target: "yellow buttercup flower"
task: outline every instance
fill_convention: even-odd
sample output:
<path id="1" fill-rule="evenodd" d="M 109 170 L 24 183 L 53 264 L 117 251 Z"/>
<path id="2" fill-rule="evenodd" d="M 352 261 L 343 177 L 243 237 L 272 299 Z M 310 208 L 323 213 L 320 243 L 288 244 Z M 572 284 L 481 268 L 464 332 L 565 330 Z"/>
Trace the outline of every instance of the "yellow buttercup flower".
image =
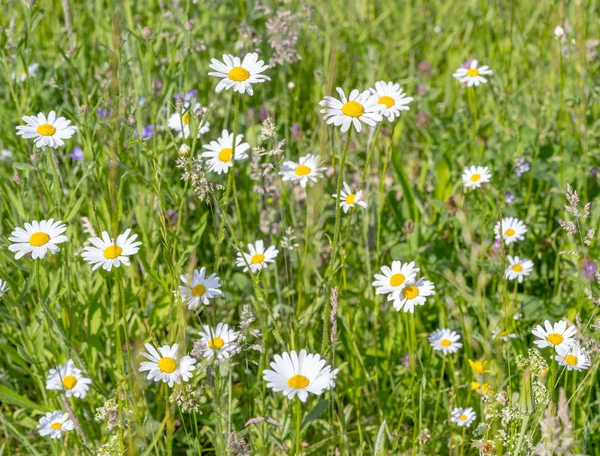
<path id="1" fill-rule="evenodd" d="M 490 370 L 485 369 L 485 367 L 488 361 L 473 361 L 469 359 L 468 361 L 472 369 L 475 374 L 481 375 L 485 373 L 490 373 Z"/>

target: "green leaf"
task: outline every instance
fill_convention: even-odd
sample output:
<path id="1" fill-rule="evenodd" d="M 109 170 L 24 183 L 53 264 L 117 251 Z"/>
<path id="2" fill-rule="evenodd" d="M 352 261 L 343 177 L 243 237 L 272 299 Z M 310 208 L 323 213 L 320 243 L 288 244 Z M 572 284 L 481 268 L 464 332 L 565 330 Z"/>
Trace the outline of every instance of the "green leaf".
<path id="1" fill-rule="evenodd" d="M 305 417 L 302 423 L 302 427 L 306 425 L 317 419 L 328 407 L 330 402 L 328 399 L 323 399 L 318 402 L 315 406 Z"/>
<path id="2" fill-rule="evenodd" d="M 50 407 L 43 405 L 38 404 L 18 394 L 6 386 L 0 385 L 0 402 L 7 404 L 11 404 L 17 406 L 25 408 L 31 408 L 36 409 L 42 411 L 51 411 Z"/>

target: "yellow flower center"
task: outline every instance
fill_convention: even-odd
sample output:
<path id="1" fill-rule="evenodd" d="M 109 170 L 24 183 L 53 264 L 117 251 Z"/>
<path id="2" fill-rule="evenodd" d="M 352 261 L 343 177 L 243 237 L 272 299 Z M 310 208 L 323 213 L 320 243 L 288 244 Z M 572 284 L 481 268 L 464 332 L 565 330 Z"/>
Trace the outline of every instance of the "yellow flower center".
<path id="1" fill-rule="evenodd" d="M 508 236 L 514 236 L 515 234 L 515 230 L 511 228 L 510 228 L 506 230 L 505 233 Z"/>
<path id="2" fill-rule="evenodd" d="M 355 200 L 356 196 L 355 194 L 351 194 L 347 196 L 345 201 L 346 201 L 347 204 L 351 205 L 355 204 Z"/>
<path id="3" fill-rule="evenodd" d="M 568 364 L 572 366 L 573 366 L 577 365 L 578 361 L 577 357 L 576 356 L 572 354 L 569 354 L 565 356 L 564 361 Z"/>
<path id="4" fill-rule="evenodd" d="M 479 174 L 473 174 L 470 179 L 473 182 L 477 182 L 481 179 L 481 175 Z"/>
<path id="5" fill-rule="evenodd" d="M 401 285 L 405 280 L 405 276 L 402 274 L 398 273 L 393 275 L 390 277 L 390 285 L 394 287 Z"/>
<path id="6" fill-rule="evenodd" d="M 224 343 L 225 343 L 223 339 L 219 337 L 213 337 L 208 343 L 209 348 L 217 350 L 221 349 L 224 345 Z"/>
<path id="7" fill-rule="evenodd" d="M 189 125 L 190 119 L 190 114 L 188 113 L 184 113 L 182 116 L 182 120 L 183 124 L 188 125 Z"/>
<path id="8" fill-rule="evenodd" d="M 301 389 L 307 387 L 310 383 L 308 378 L 302 375 L 295 375 L 289 379 L 288 382 L 288 386 L 295 389 Z"/>
<path id="9" fill-rule="evenodd" d="M 447 347 L 451 346 L 451 341 L 447 339 L 443 339 L 440 341 L 440 345 L 444 346 L 442 347 Z"/>
<path id="10" fill-rule="evenodd" d="M 259 264 L 261 263 L 265 260 L 265 256 L 262 254 L 256 254 L 252 256 L 251 261 L 252 264 Z"/>
<path id="11" fill-rule="evenodd" d="M 62 383 L 65 388 L 69 390 L 75 387 L 77 383 L 77 380 L 75 376 L 69 375 L 71 376 L 68 376 L 64 377 Z"/>
<path id="12" fill-rule="evenodd" d="M 419 294 L 419 288 L 415 286 L 410 285 L 406 287 L 405 287 L 403 291 L 403 293 L 404 297 L 408 299 L 412 299 L 416 298 Z"/>
<path id="13" fill-rule="evenodd" d="M 202 297 L 206 292 L 206 287 L 202 284 L 198 284 L 192 288 L 192 295 L 196 297 Z"/>
<path id="14" fill-rule="evenodd" d="M 177 367 L 177 363 L 173 358 L 167 357 L 163 357 L 165 358 L 161 358 L 158 362 L 158 367 L 161 372 L 167 373 L 171 373 L 175 371 Z"/>
<path id="15" fill-rule="evenodd" d="M 43 136 L 51 136 L 55 134 L 56 130 L 56 128 L 51 125 L 46 123 L 46 124 L 39 125 L 37 129 L 37 133 Z"/>
<path id="16" fill-rule="evenodd" d="M 547 341 L 554 345 L 558 345 L 562 343 L 564 341 L 564 337 L 560 334 L 556 333 L 552 333 L 547 336 Z"/>
<path id="17" fill-rule="evenodd" d="M 378 104 L 382 104 L 386 105 L 387 108 L 392 108 L 390 107 L 394 106 L 395 102 L 393 98 L 389 96 L 383 96 L 379 98 L 378 103 Z"/>
<path id="18" fill-rule="evenodd" d="M 522 272 L 523 270 L 523 268 L 521 264 L 516 264 L 512 266 L 512 270 L 516 272 Z"/>
<path id="19" fill-rule="evenodd" d="M 231 69 L 228 74 L 229 79 L 230 79 L 237 82 L 241 82 L 246 80 L 250 77 L 250 73 L 245 69 L 242 67 L 238 66 Z"/>
<path id="20" fill-rule="evenodd" d="M 232 154 L 232 149 L 230 148 L 225 148 L 220 151 L 218 155 L 218 159 L 223 162 L 228 162 L 231 160 Z"/>
<path id="21" fill-rule="evenodd" d="M 347 101 L 342 107 L 342 113 L 347 116 L 357 118 L 364 114 L 364 110 L 363 106 L 359 103 L 355 101 Z"/>
<path id="22" fill-rule="evenodd" d="M 50 238 L 51 237 L 47 234 L 43 232 L 37 232 L 33 234 L 32 234 L 29 240 L 30 245 L 37 247 L 42 246 L 49 242 Z"/>
<path id="23" fill-rule="evenodd" d="M 471 77 L 474 77 L 479 75 L 479 73 L 478 69 L 474 68 L 469 68 L 467 71 L 467 75 Z"/>
<path id="24" fill-rule="evenodd" d="M 50 427 L 55 430 L 58 430 L 62 428 L 62 424 L 60 423 L 52 423 Z"/>
<path id="25" fill-rule="evenodd" d="M 462 414 L 459 418 L 459 420 L 464 421 L 465 421 L 469 418 L 464 414 Z"/>
<path id="26" fill-rule="evenodd" d="M 104 252 L 104 257 L 107 259 L 114 259 L 120 256 L 122 252 L 122 248 L 118 246 L 114 245 L 107 247 Z"/>
<path id="27" fill-rule="evenodd" d="M 312 170 L 308 167 L 304 165 L 299 165 L 295 170 L 295 174 L 299 176 L 303 176 L 308 175 L 311 171 Z"/>

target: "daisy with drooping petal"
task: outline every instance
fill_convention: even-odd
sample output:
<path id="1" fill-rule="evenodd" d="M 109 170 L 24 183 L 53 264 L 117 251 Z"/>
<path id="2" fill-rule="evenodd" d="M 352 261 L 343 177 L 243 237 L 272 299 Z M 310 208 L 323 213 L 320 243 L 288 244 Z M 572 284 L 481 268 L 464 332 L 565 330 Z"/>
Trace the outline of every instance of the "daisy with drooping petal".
<path id="1" fill-rule="evenodd" d="M 19 259 L 25 255 L 31 253 L 32 259 L 43 258 L 49 250 L 53 255 L 60 251 L 58 244 L 65 242 L 69 239 L 63 234 L 67 229 L 62 221 L 54 221 L 54 219 L 50 219 L 39 222 L 34 220 L 30 223 L 25 223 L 24 228 L 15 228 L 8 239 L 13 243 L 9 247 L 10 252 L 16 252 L 15 259 Z"/>
<path id="2" fill-rule="evenodd" d="M 345 133 L 352 124 L 357 132 L 362 131 L 362 121 L 370 126 L 374 126 L 383 119 L 380 113 L 384 106 L 378 104 L 378 98 L 370 94 L 368 90 L 361 92 L 356 89 L 352 90 L 348 98 L 340 87 L 336 88 L 341 100 L 342 101 L 327 95 L 319 104 L 324 108 L 320 112 L 324 114 L 324 119 L 328 124 L 332 124 L 336 126 L 341 126 L 341 132 Z"/>
<path id="3" fill-rule="evenodd" d="M 223 89 L 228 90 L 232 88 L 234 92 L 247 93 L 253 96 L 253 91 L 252 84 L 259 83 L 271 80 L 268 76 L 262 74 L 268 67 L 263 60 L 258 60 L 258 53 L 248 53 L 241 61 L 239 57 L 227 54 L 223 54 L 223 63 L 213 58 L 209 67 L 216 71 L 207 73 L 209 75 L 221 78 L 215 89 L 217 93 L 221 92 Z"/>
<path id="4" fill-rule="evenodd" d="M 379 81 L 375 83 L 375 88 L 370 89 L 372 95 L 376 98 L 377 102 L 383 109 L 380 110 L 380 114 L 387 118 L 389 122 L 393 122 L 396 117 L 399 117 L 401 111 L 406 111 L 410 109 L 407 104 L 414 100 L 412 97 L 407 97 L 399 84 L 391 82 Z"/>
<path id="5" fill-rule="evenodd" d="M 24 82 L 27 78 L 35 76 L 39 67 L 40 66 L 36 63 L 32 63 L 26 68 L 28 69 L 23 69 L 21 72 L 18 76 L 18 78 L 20 82 Z M 12 80 L 17 80 L 17 73 L 13 71 L 12 76 Z"/>
<path id="6" fill-rule="evenodd" d="M 496 239 L 500 239 L 500 230 L 502 230 L 502 236 L 506 245 L 513 243 L 519 240 L 523 240 L 527 232 L 527 228 L 525 224 L 520 220 L 514 217 L 506 217 L 508 218 L 503 218 L 501 222 L 497 222 L 494 228 L 494 232 L 496 236 Z"/>
<path id="7" fill-rule="evenodd" d="M 63 413 L 59 410 L 52 412 L 48 412 L 42 417 L 40 419 L 37 427 L 41 436 L 45 436 L 49 435 L 51 439 L 56 439 L 61 438 L 63 432 L 74 430 L 74 424 L 70 419 L 67 413 Z"/>
<path id="8" fill-rule="evenodd" d="M 567 347 L 572 345 L 577 342 L 574 337 L 577 331 L 575 326 L 567 327 L 566 321 L 560 321 L 552 325 L 547 319 L 544 323 L 544 328 L 540 325 L 539 325 L 531 331 L 533 335 L 539 338 L 539 340 L 534 340 L 534 344 L 540 348 L 552 347 L 557 349 Z"/>
<path id="9" fill-rule="evenodd" d="M 293 399 L 296 395 L 303 403 L 307 400 L 309 393 L 316 395 L 320 395 L 325 391 L 334 388 L 338 369 L 332 370 L 331 366 L 327 365 L 325 360 L 321 358 L 319 354 L 309 354 L 303 348 L 298 355 L 294 350 L 289 353 L 285 352 L 281 355 L 275 355 L 275 361 L 270 363 L 272 370 L 268 369 L 263 371 L 263 378 L 267 383 L 267 387 L 276 392 L 282 392 L 289 399 Z"/>
<path id="10" fill-rule="evenodd" d="M 476 414 L 471 407 L 467 408 L 463 408 L 457 407 L 452 410 L 451 415 L 451 421 L 459 426 L 463 426 L 470 427 L 470 426 L 476 418 Z"/>
<path id="11" fill-rule="evenodd" d="M 299 158 L 299 162 L 287 161 L 282 164 L 280 173 L 283 181 L 299 182 L 302 187 L 306 187 L 308 181 L 317 182 L 318 178 L 322 178 L 322 172 L 327 168 L 319 166 L 319 162 L 313 154 L 309 154 Z"/>
<path id="12" fill-rule="evenodd" d="M 455 353 L 462 347 L 462 343 L 460 341 L 460 336 L 457 332 L 446 329 L 437 329 L 430 335 L 428 339 L 431 346 L 435 351 L 442 351 L 443 354 Z"/>
<path id="13" fill-rule="evenodd" d="M 218 359 L 225 359 L 230 357 L 239 334 L 230 328 L 227 324 L 219 323 L 215 329 L 207 325 L 203 325 L 203 331 L 200 331 L 201 340 L 204 342 L 203 356 L 208 359 L 211 359 L 215 354 Z"/>
<path id="14" fill-rule="evenodd" d="M 157 382 L 163 381 L 171 387 L 175 384 L 180 384 L 182 380 L 185 382 L 189 381 L 193 374 L 192 373 L 195 369 L 196 360 L 190 356 L 184 356 L 180 358 L 178 354 L 179 345 L 175 344 L 171 346 L 165 345 L 155 349 L 151 344 L 145 343 L 146 352 L 139 353 L 150 361 L 141 362 L 138 372 L 144 372 L 149 371 L 147 379 Z"/>
<path id="15" fill-rule="evenodd" d="M 427 297 L 435 294 L 434 285 L 431 281 L 422 278 L 414 282 L 406 282 L 406 285 L 401 290 L 388 295 L 388 301 L 393 301 L 393 305 L 396 311 L 400 311 L 403 309 L 405 313 L 414 313 L 415 306 L 424 305 Z"/>
<path id="16" fill-rule="evenodd" d="M 46 382 L 46 388 L 49 390 L 65 390 L 67 398 L 73 396 L 77 398 L 83 398 L 86 396 L 89 386 L 92 382 L 91 379 L 84 377 L 81 370 L 75 366 L 73 360 L 69 359 L 66 363 L 59 365 L 55 368 L 50 370 Z"/>
<path id="17" fill-rule="evenodd" d="M 203 146 L 207 151 L 202 153 L 200 157 L 208 158 L 207 162 L 209 171 L 213 171 L 218 174 L 227 173 L 229 169 L 233 164 L 233 133 L 229 133 L 227 130 L 223 130 L 220 138 Z M 241 160 L 247 158 L 246 152 L 250 149 L 249 143 L 242 143 L 243 139 L 243 135 L 239 134 L 236 139 L 235 148 L 235 161 Z"/>
<path id="18" fill-rule="evenodd" d="M 591 362 L 589 357 L 585 351 L 576 343 L 566 346 L 557 346 L 555 358 L 558 362 L 560 366 L 565 366 L 569 371 L 573 370 L 580 371 L 589 369 L 591 366 Z"/>
<path id="19" fill-rule="evenodd" d="M 461 175 L 464 186 L 468 188 L 480 188 L 482 183 L 488 183 L 491 178 L 491 173 L 487 167 L 477 166 L 471 166 L 465 168 L 462 176 Z"/>
<path id="20" fill-rule="evenodd" d="M 70 125 L 71 121 L 61 117 L 56 117 L 55 111 L 50 111 L 47 117 L 44 113 L 40 113 L 36 116 L 25 116 L 21 119 L 26 122 L 26 125 L 20 125 L 16 127 L 17 131 L 17 135 L 21 136 L 25 139 L 29 139 L 34 138 L 34 143 L 37 148 L 50 147 L 56 149 L 60 146 L 64 145 L 64 139 L 70 139 L 75 133 L 78 127 Z"/>
<path id="21" fill-rule="evenodd" d="M 478 60 L 473 59 L 468 67 L 468 68 L 461 67 L 453 74 L 454 78 L 455 78 L 463 84 L 466 84 L 467 87 L 478 86 L 483 83 L 487 83 L 487 79 L 483 76 L 487 75 L 491 75 L 493 73 L 487 65 L 482 66 L 478 68 Z"/>
<path id="22" fill-rule="evenodd" d="M 178 132 L 178 137 L 188 138 L 190 135 L 190 121 L 195 112 L 203 108 L 200 103 L 196 102 L 191 110 L 190 107 L 190 103 L 186 102 L 178 113 L 177 111 L 171 115 L 168 120 L 168 127 Z M 198 138 L 210 130 L 210 122 L 205 121 L 200 125 L 198 127 L 198 131 L 197 136 Z"/>
<path id="23" fill-rule="evenodd" d="M 107 271 L 111 271 L 112 267 L 120 267 L 121 263 L 127 266 L 131 265 L 128 256 L 136 254 L 139 250 L 140 242 L 134 242 L 137 237 L 137 234 L 129 236 L 131 229 L 127 229 L 125 232 L 117 237 L 116 242 L 105 230 L 102 234 L 102 238 L 96 237 L 88 239 L 92 246 L 85 247 L 82 256 L 85 260 L 93 266 L 92 270 L 94 271 L 100 267 Z"/>
<path id="24" fill-rule="evenodd" d="M 0 280 L 0 297 L 1 297 L 8 292 L 9 289 L 8 286 L 7 282 L 1 279 Z"/>
<path id="25" fill-rule="evenodd" d="M 381 266 L 381 274 L 375 274 L 373 278 L 377 279 L 371 284 L 378 289 L 376 289 L 376 294 L 394 294 L 394 297 L 399 295 L 400 292 L 409 284 L 413 283 L 420 268 L 416 268 L 414 262 L 407 263 L 403 263 L 399 261 L 393 261 L 391 268 L 387 266 Z"/>
<path id="26" fill-rule="evenodd" d="M 509 255 L 507 257 L 509 264 L 505 272 L 505 277 L 509 280 L 518 280 L 518 283 L 522 283 L 524 278 L 532 272 L 533 268 L 533 261 L 526 259 L 521 259 L 517 256 L 513 257 Z"/>
<path id="27" fill-rule="evenodd" d="M 341 190 L 341 206 L 346 214 L 349 210 L 357 205 L 367 209 L 367 203 L 362 200 L 362 189 L 355 193 L 353 193 L 351 189 L 346 182 L 343 182 L 343 190 Z M 336 194 L 331 195 L 335 198 L 337 198 Z"/>
<path id="28" fill-rule="evenodd" d="M 180 297 L 187 302 L 188 309 L 193 310 L 197 309 L 201 304 L 208 305 L 210 300 L 222 294 L 220 280 L 216 273 L 206 276 L 206 268 L 204 266 L 199 270 L 194 270 L 191 278 L 186 274 L 182 274 L 180 278 L 184 285 L 179 286 Z"/>
<path id="29" fill-rule="evenodd" d="M 240 267 L 244 267 L 244 272 L 248 272 L 248 265 L 253 273 L 257 273 L 259 271 L 268 267 L 269 263 L 273 263 L 277 257 L 278 251 L 274 245 L 265 250 L 263 240 L 257 240 L 254 245 L 250 243 L 247 246 L 250 253 L 240 252 L 237 255 L 236 266 Z"/>

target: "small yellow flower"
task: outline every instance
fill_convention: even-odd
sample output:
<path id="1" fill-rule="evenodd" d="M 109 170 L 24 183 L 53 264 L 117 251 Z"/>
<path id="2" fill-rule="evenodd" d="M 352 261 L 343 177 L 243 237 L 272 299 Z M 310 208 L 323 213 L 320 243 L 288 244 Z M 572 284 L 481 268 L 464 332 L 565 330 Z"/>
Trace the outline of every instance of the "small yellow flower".
<path id="1" fill-rule="evenodd" d="M 488 361 L 473 361 L 469 359 L 468 361 L 474 373 L 480 375 L 486 373 L 490 373 L 490 370 L 485 369 L 485 367 Z"/>
<path id="2" fill-rule="evenodd" d="M 483 396 L 488 395 L 494 394 L 493 390 L 489 388 L 489 384 L 487 383 L 483 383 L 483 384 L 476 382 L 471 382 L 471 389 L 478 392 Z"/>

